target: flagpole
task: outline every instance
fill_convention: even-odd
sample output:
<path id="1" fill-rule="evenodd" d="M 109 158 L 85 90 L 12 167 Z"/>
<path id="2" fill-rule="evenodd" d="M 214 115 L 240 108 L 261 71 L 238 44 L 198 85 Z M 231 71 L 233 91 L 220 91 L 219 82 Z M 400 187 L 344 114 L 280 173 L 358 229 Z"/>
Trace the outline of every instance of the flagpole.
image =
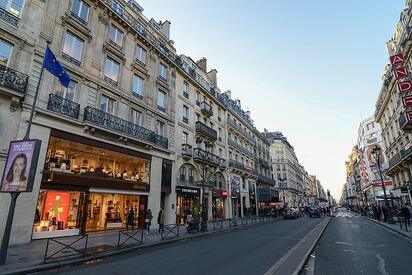
<path id="1" fill-rule="evenodd" d="M 40 72 L 39 81 L 38 81 L 34 97 L 32 104 L 29 121 L 28 120 L 28 124 L 25 135 L 23 139 L 24 140 L 29 140 L 30 138 L 30 133 L 33 119 L 38 96 L 40 86 L 42 79 L 44 68 L 44 61 L 43 59 L 42 67 Z M 50 42 L 48 40 L 47 43 L 46 48 L 49 47 Z"/>

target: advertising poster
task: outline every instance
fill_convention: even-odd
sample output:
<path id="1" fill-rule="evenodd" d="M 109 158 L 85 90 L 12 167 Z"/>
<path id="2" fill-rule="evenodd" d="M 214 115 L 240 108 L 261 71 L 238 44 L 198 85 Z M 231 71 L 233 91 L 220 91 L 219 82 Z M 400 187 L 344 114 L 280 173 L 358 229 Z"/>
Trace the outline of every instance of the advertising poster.
<path id="1" fill-rule="evenodd" d="M 230 178 L 231 192 L 232 198 L 237 198 L 239 196 L 240 190 L 240 177 L 234 176 L 231 175 Z"/>
<path id="2" fill-rule="evenodd" d="M 9 147 L 8 156 L 2 178 L 0 189 L 1 192 L 31 192 L 33 187 L 34 178 L 37 164 L 41 141 L 39 140 L 26 140 L 24 141 L 11 141 Z"/>

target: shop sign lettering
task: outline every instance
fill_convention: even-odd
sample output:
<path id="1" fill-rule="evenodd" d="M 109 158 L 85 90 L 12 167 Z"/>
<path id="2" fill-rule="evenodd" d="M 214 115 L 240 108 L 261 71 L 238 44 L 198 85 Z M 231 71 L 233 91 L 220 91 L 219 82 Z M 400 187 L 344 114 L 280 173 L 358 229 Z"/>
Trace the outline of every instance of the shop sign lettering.
<path id="1" fill-rule="evenodd" d="M 408 96 L 406 96 L 402 98 L 402 100 L 404 107 L 408 107 L 412 106 L 412 95 Z"/>
<path id="2" fill-rule="evenodd" d="M 402 67 L 394 69 L 394 75 L 397 80 L 398 80 L 407 76 L 408 74 L 408 69 L 405 67 Z"/>
<path id="3" fill-rule="evenodd" d="M 389 57 L 391 65 L 396 65 L 404 62 L 404 57 L 402 53 L 400 53 Z"/>
<path id="4" fill-rule="evenodd" d="M 407 80 L 402 82 L 401 82 L 397 84 L 398 88 L 398 92 L 401 93 L 412 90 L 412 82 L 411 80 Z"/>

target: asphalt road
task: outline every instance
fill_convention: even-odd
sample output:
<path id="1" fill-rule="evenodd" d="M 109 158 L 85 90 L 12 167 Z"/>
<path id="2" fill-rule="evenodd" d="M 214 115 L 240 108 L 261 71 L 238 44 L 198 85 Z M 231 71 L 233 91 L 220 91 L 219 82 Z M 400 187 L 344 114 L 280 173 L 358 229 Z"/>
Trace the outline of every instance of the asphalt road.
<path id="1" fill-rule="evenodd" d="M 382 274 L 412 274 L 412 244 L 411 240 L 400 237 L 389 231 L 364 218 L 345 211 L 340 211 L 334 219 L 333 217 L 315 249 L 314 266 L 314 274 L 319 275 L 334 274 L 338 275 L 345 274 L 369 274 L 373 275 Z"/>
<path id="2" fill-rule="evenodd" d="M 79 266 L 50 271 L 50 273 L 69 274 L 160 274 L 177 274 L 181 275 L 188 274 L 263 274 L 319 223 L 321 219 L 300 218 L 296 220 L 281 220 L 268 224 L 255 226 L 245 229 L 198 238 L 143 250 L 132 254 L 127 254 Z"/>

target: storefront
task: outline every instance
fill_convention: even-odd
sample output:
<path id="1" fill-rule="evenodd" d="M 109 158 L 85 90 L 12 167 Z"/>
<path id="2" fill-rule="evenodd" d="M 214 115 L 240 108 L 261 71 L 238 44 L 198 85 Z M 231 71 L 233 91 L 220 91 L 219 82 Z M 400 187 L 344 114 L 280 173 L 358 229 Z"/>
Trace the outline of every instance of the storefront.
<path id="1" fill-rule="evenodd" d="M 271 208 L 277 208 L 281 205 L 283 205 L 283 203 L 279 203 L 279 192 L 270 187 L 264 186 L 259 186 L 257 189 L 258 199 L 257 197 L 259 208 L 259 213 L 262 214 L 267 214 Z"/>
<path id="2" fill-rule="evenodd" d="M 232 216 L 235 217 L 240 217 L 241 213 L 240 193 L 240 177 L 235 175 L 230 175 L 230 183 L 232 212 Z"/>
<path id="3" fill-rule="evenodd" d="M 176 188 L 176 223 L 187 223 L 187 215 L 189 212 L 193 215 L 200 213 L 200 190 L 201 189 L 197 188 L 178 186 Z"/>
<path id="4" fill-rule="evenodd" d="M 86 232 L 102 230 L 126 228 L 126 215 L 133 209 L 136 226 L 143 226 L 150 186 L 150 156 L 108 144 L 67 133 L 53 130 L 49 140 L 41 187 L 39 194 L 34 222 L 32 239 L 74 235 Z"/>
<path id="5" fill-rule="evenodd" d="M 225 203 L 227 196 L 227 191 L 214 189 L 212 192 L 212 218 L 215 219 L 224 219 L 225 217 Z"/>

